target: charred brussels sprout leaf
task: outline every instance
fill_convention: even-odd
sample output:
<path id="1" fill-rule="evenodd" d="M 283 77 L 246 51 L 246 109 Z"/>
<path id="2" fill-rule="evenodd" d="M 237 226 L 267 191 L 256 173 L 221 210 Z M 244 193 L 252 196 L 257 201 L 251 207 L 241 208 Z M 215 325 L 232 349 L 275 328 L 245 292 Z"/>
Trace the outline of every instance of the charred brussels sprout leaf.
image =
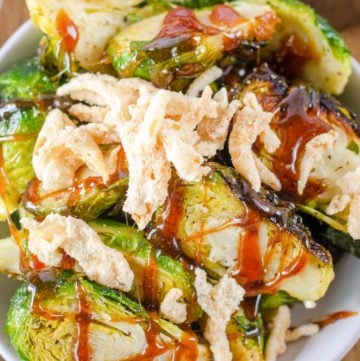
<path id="1" fill-rule="evenodd" d="M 7 319 L 6 328 L 12 343 L 20 359 L 26 361 L 37 360 L 41 361 L 70 360 L 78 357 L 79 352 L 86 353 L 94 360 L 123 360 L 140 355 L 145 355 L 149 348 L 158 352 L 155 356 L 168 352 L 163 360 L 172 360 L 179 347 L 183 352 L 179 360 L 186 361 L 189 354 L 198 352 L 204 355 L 204 360 L 208 360 L 209 354 L 205 346 L 199 345 L 195 337 L 172 324 L 159 318 L 154 313 L 150 315 L 138 304 L 119 292 L 93 283 L 79 277 L 68 276 L 45 284 L 38 284 L 36 290 L 32 287 L 22 286 L 13 297 Z M 147 337 L 149 331 L 155 339 Z"/>
<path id="2" fill-rule="evenodd" d="M 52 81 L 50 76 L 41 66 L 38 58 L 33 58 L 35 59 L 25 61 L 12 67 L 11 69 L 5 72 L 0 75 L 0 102 L 9 101 L 9 100 L 18 98 L 25 99 L 35 99 L 42 95 L 54 93 L 57 85 Z"/>
<path id="3" fill-rule="evenodd" d="M 311 229 L 315 239 L 325 247 L 331 252 L 335 262 L 339 259 L 344 251 L 349 252 L 355 256 L 360 258 L 360 240 L 355 240 L 348 234 L 332 227 L 327 223 L 323 221 L 317 219 L 316 215 L 310 213 L 303 216 L 307 226 Z"/>

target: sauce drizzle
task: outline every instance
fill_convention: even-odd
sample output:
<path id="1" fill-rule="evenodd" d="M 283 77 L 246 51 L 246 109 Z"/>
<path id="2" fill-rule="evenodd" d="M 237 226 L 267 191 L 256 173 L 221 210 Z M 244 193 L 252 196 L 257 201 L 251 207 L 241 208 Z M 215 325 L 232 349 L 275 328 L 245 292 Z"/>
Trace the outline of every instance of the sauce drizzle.
<path id="1" fill-rule="evenodd" d="M 247 21 L 247 19 L 242 16 L 233 8 L 227 5 L 223 4 L 219 4 L 219 5 L 214 6 L 210 15 L 210 18 L 211 22 L 217 26 L 235 27 L 236 26 L 241 24 L 242 23 Z"/>
<path id="2" fill-rule="evenodd" d="M 294 194 L 297 195 L 297 186 L 299 178 L 299 162 L 302 158 L 306 145 L 310 140 L 319 135 L 329 131 L 332 128 L 319 117 L 317 105 L 318 100 L 315 93 L 308 93 L 305 87 L 298 87 L 290 90 L 288 96 L 279 104 L 277 112 L 272 121 L 272 126 L 280 138 L 281 142 L 280 146 L 273 155 L 275 166 L 273 170 L 282 183 L 283 189 L 282 194 L 285 198 L 292 199 Z M 323 190 L 323 186 L 317 182 L 310 179 L 301 198 L 306 199 L 312 199 Z"/>
<path id="3" fill-rule="evenodd" d="M 202 24 L 197 18 L 194 12 L 190 9 L 183 7 L 176 7 L 168 12 L 163 21 L 162 27 L 159 33 L 156 37 L 156 39 L 163 38 L 174 38 L 180 36 L 188 35 L 192 35 L 195 33 L 201 33 L 207 35 L 214 35 L 219 34 L 220 30 L 210 26 Z"/>
<path id="4" fill-rule="evenodd" d="M 61 37 L 61 46 L 64 51 L 69 53 L 74 52 L 76 46 L 78 42 L 79 38 L 78 28 L 72 20 L 68 15 L 64 9 L 58 11 L 56 18 L 56 28 L 58 32 Z"/>
<path id="5" fill-rule="evenodd" d="M 314 323 L 318 324 L 320 328 L 322 328 L 327 326 L 338 321 L 339 320 L 351 317 L 358 315 L 358 313 L 357 312 L 345 311 L 337 311 L 339 312 L 335 312 L 328 315 L 324 318 L 322 320 L 314 322 Z"/>
<path id="6" fill-rule="evenodd" d="M 83 285 L 78 281 L 75 284 L 78 302 L 78 312 L 75 317 L 76 323 L 77 321 L 78 332 L 76 337 L 76 341 L 74 351 L 74 357 L 76 361 L 89 361 L 91 358 L 91 352 L 89 342 L 89 328 L 91 321 L 91 316 L 90 305 L 86 297 L 86 291 Z"/>

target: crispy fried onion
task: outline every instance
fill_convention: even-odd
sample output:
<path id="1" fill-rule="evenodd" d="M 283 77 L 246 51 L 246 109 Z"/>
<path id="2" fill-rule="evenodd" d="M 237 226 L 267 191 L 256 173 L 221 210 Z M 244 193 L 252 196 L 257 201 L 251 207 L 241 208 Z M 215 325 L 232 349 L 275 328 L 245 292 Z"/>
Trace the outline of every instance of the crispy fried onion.
<path id="1" fill-rule="evenodd" d="M 277 356 L 285 352 L 286 348 L 286 334 L 290 326 L 291 322 L 291 316 L 289 306 L 283 305 L 278 308 L 277 312 L 273 318 L 270 327 L 270 334 L 266 344 L 265 353 L 265 361 L 276 361 Z"/>
<path id="2" fill-rule="evenodd" d="M 270 330 L 270 334 L 266 344 L 265 353 L 265 361 L 276 361 L 277 357 L 281 354 L 285 352 L 286 348 L 286 343 L 289 342 L 295 341 L 303 337 L 312 336 L 318 333 L 321 328 L 316 324 L 311 323 L 302 325 L 295 328 L 290 328 L 291 322 L 291 314 L 290 309 L 287 305 L 283 305 L 278 308 L 276 313 L 269 324 Z"/>
<path id="3" fill-rule="evenodd" d="M 45 191 L 53 191 L 64 188 L 70 187 L 73 183 L 76 170 L 85 164 L 90 169 L 103 178 L 104 183 L 108 181 L 110 175 L 115 171 L 112 161 L 114 156 L 113 152 L 107 153 L 101 151 L 98 144 L 109 144 L 118 141 L 118 138 L 110 132 L 106 124 L 90 124 L 77 127 L 68 117 L 68 116 L 57 109 L 53 109 L 48 115 L 36 142 L 33 155 L 33 165 L 36 176 L 42 181 L 42 185 Z"/>
<path id="4" fill-rule="evenodd" d="M 349 206 L 349 210 L 347 220 L 347 229 L 350 235 L 355 239 L 360 239 L 360 211 L 359 213 L 360 205 L 360 166 L 354 170 L 348 172 L 335 183 L 341 189 L 341 195 L 335 195 L 332 199 L 326 211 L 327 215 L 333 215 L 339 213 L 343 211 Z"/>
<path id="5" fill-rule="evenodd" d="M 324 158 L 328 151 L 332 149 L 338 136 L 337 132 L 334 130 L 330 130 L 329 132 L 321 134 L 316 136 L 306 143 L 305 147 L 305 151 L 300 165 L 300 176 L 298 182 L 298 192 L 301 196 L 305 188 L 311 172 L 315 165 Z"/>
<path id="6" fill-rule="evenodd" d="M 153 213 L 166 199 L 172 164 L 181 178 L 190 181 L 198 181 L 211 170 L 203 165 L 205 158 L 215 155 L 216 151 L 223 148 L 226 138 L 230 121 L 239 105 L 235 100 L 229 104 L 225 88 L 220 90 L 214 97 L 210 88 L 206 87 L 200 97 L 192 97 L 176 92 L 155 88 L 151 83 L 135 78 L 117 80 L 110 76 L 95 74 L 84 74 L 73 79 L 67 84 L 58 89 L 58 95 L 63 96 L 68 95 L 80 102 L 70 109 L 71 114 L 86 122 L 103 123 L 115 130 L 125 151 L 129 167 L 129 188 L 123 210 L 130 213 L 141 230 L 150 222 Z"/>
<path id="7" fill-rule="evenodd" d="M 184 303 L 179 301 L 183 295 L 183 291 L 177 288 L 173 288 L 168 291 L 161 303 L 160 307 L 160 311 L 161 315 L 170 321 L 179 324 L 185 322 L 187 317 L 187 305 Z"/>
<path id="8" fill-rule="evenodd" d="M 214 356 L 214 361 L 230 361 L 233 359 L 226 332 L 226 328 L 231 316 L 238 308 L 240 303 L 244 297 L 245 291 L 233 278 L 228 275 L 223 276 L 219 283 L 213 287 L 207 280 L 206 273 L 198 267 L 195 271 L 195 285 L 198 302 L 203 310 L 208 314 L 208 318 L 204 335 L 210 344 L 210 348 Z"/>
<path id="9" fill-rule="evenodd" d="M 236 114 L 235 119 L 229 141 L 229 150 L 235 169 L 249 181 L 254 190 L 260 191 L 261 183 L 263 183 L 278 191 L 281 189 L 281 183 L 274 173 L 269 170 L 257 157 L 252 148 L 259 136 L 269 154 L 275 152 L 280 145 L 280 141 L 275 132 L 271 129 L 270 124 L 273 114 L 263 110 L 256 97 L 255 94 L 249 92 L 245 94 L 243 101 L 243 107 Z"/>
<path id="10" fill-rule="evenodd" d="M 75 259 L 88 277 L 92 280 L 106 286 L 119 289 L 126 292 L 130 291 L 134 278 L 134 274 L 131 269 L 123 254 L 104 245 L 97 233 L 84 221 L 69 216 L 65 217 L 57 214 L 50 214 L 41 223 L 29 218 L 23 218 L 21 221 L 23 227 L 29 231 L 29 235 L 28 246 L 31 253 L 37 256 L 37 258 L 47 266 L 60 267 L 64 253 L 63 252 Z"/>

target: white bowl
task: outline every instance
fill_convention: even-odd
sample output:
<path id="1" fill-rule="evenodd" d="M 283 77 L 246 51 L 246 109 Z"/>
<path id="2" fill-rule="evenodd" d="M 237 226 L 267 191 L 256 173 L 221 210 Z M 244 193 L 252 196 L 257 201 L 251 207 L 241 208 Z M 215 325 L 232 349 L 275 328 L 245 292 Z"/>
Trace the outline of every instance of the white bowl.
<path id="1" fill-rule="evenodd" d="M 342 359 L 360 337 L 360 316 L 342 320 L 327 327 L 314 337 L 303 339 L 289 345 L 285 354 L 278 361 L 338 361 Z M 293 312 L 294 324 L 300 324 L 311 320 L 317 320 L 330 313 L 342 310 L 347 310 L 360 312 L 360 294 L 359 290 L 360 280 L 360 260 L 346 254 L 336 266 L 336 277 L 327 294 L 318 304 L 315 309 L 307 310 L 301 305 L 296 306 Z M 29 20 L 17 30 L 0 51 L 0 73 L 19 60 L 25 59 L 35 54 L 37 44 L 40 34 L 35 30 Z M 0 275 L 1 289 L 0 294 L 0 354 L 8 361 L 17 361 L 18 359 L 11 347 L 7 336 L 4 331 L 4 323 L 11 295 L 19 284 Z M 360 104 L 359 100 L 360 88 L 360 65 L 353 60 L 353 74 L 348 86 L 342 98 L 347 105 L 360 115 Z M 0 236 L 5 236 L 5 229 L 0 227 Z"/>

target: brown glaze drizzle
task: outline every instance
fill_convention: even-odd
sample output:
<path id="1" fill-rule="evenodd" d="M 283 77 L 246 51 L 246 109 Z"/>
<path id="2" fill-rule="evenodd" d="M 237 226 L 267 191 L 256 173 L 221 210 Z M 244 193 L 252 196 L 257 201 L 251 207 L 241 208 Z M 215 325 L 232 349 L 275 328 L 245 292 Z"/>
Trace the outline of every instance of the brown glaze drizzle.
<path id="1" fill-rule="evenodd" d="M 342 319 L 348 318 L 351 317 L 356 316 L 359 314 L 357 312 L 345 311 L 340 311 L 327 315 L 326 317 L 319 321 L 313 322 L 317 324 L 318 324 L 320 328 L 321 328 L 325 327 Z"/>
<path id="2" fill-rule="evenodd" d="M 178 7 L 169 11 L 165 17 L 163 21 L 162 27 L 159 33 L 156 37 L 157 39 L 162 38 L 174 38 L 180 36 L 188 35 L 192 35 L 195 33 L 201 33 L 207 35 L 217 35 L 220 31 L 213 27 L 202 24 L 197 18 L 194 12 L 190 9 L 183 7 Z"/>
<path id="3" fill-rule="evenodd" d="M 248 210 L 244 220 L 239 224 L 244 230 L 239 241 L 238 252 L 238 260 L 233 275 L 236 280 L 245 288 L 247 296 L 255 296 L 260 293 L 274 293 L 278 288 L 281 281 L 287 278 L 295 275 L 303 269 L 307 263 L 308 257 L 307 253 L 301 248 L 297 257 L 293 258 L 288 252 L 292 253 L 291 244 L 291 235 L 284 231 L 273 235 L 268 244 L 264 256 L 261 256 L 258 239 L 258 228 L 263 219 L 260 214 L 252 210 Z M 276 244 L 281 244 L 281 249 L 280 264 L 277 271 L 272 279 L 264 281 L 265 273 L 274 255 Z M 290 257 L 291 261 L 287 261 Z"/>
<path id="4" fill-rule="evenodd" d="M 176 45 L 172 42 L 165 42 L 168 45 L 164 46 L 164 39 L 176 38 L 180 41 L 188 40 L 194 35 L 198 34 L 208 36 L 212 36 L 222 34 L 223 40 L 223 47 L 225 51 L 231 51 L 236 49 L 244 38 L 244 34 L 240 31 L 227 34 L 224 28 L 235 28 L 248 20 L 239 14 L 236 10 L 229 6 L 224 4 L 219 4 L 213 8 L 209 16 L 210 20 L 214 26 L 211 26 L 201 23 L 192 10 L 182 7 L 178 7 L 169 11 L 164 20 L 160 31 L 155 39 L 163 39 L 162 47 L 169 47 L 171 45 Z M 271 38 L 279 21 L 273 12 L 267 12 L 250 21 L 248 32 L 246 35 L 247 40 L 265 41 Z M 156 40 L 150 43 L 159 47 L 160 45 Z"/>
<path id="5" fill-rule="evenodd" d="M 59 313 L 52 311 L 50 311 L 44 307 L 41 303 L 41 300 L 43 300 L 47 298 L 50 300 L 53 295 L 53 290 L 51 289 L 41 289 L 41 291 L 39 291 L 35 285 L 31 283 L 30 290 L 32 294 L 31 307 L 33 313 L 48 320 L 63 320 L 65 316 L 64 314 Z"/>
<path id="6" fill-rule="evenodd" d="M 275 166 L 273 170 L 282 183 L 283 195 L 287 198 L 293 199 L 293 195 L 297 195 L 297 185 L 299 178 L 299 174 L 298 170 L 300 161 L 304 152 L 305 146 L 310 140 L 319 135 L 328 132 L 331 128 L 328 124 L 321 120 L 318 113 L 318 109 L 312 106 L 316 100 L 311 98 L 315 93 L 309 94 L 305 87 L 298 87 L 290 90 L 288 96 L 279 104 L 277 113 L 272 120 L 272 126 L 280 138 L 281 144 L 278 150 L 273 155 Z M 323 191 L 323 185 L 310 179 L 302 197 L 304 199 L 312 199 Z"/>
<path id="7" fill-rule="evenodd" d="M 283 39 L 282 44 L 279 50 L 276 54 L 276 61 L 280 64 L 275 64 L 275 68 L 280 66 L 280 72 L 284 74 L 290 78 L 294 78 L 298 77 L 302 70 L 305 65 L 310 61 L 315 61 L 319 59 L 320 55 L 309 42 L 306 42 L 293 34 Z"/>
<path id="8" fill-rule="evenodd" d="M 159 294 L 158 279 L 158 268 L 157 263 L 153 256 L 149 254 L 149 257 L 144 268 L 143 275 L 143 281 L 142 286 L 144 293 L 144 301 L 146 308 L 153 311 L 157 309 L 159 304 L 159 300 L 158 298 Z"/>
<path id="9" fill-rule="evenodd" d="M 195 334 L 194 334 L 189 327 L 184 329 L 184 336 L 180 339 L 168 344 L 162 343 L 159 337 L 160 331 L 159 316 L 155 313 L 149 313 L 149 325 L 145 332 L 147 343 L 147 345 L 141 354 L 127 358 L 126 361 L 151 361 L 156 357 L 161 355 L 169 351 L 173 351 L 172 360 L 175 361 L 196 361 L 198 356 L 198 340 Z"/>
<path id="10" fill-rule="evenodd" d="M 196 242 L 197 250 L 192 258 L 196 265 L 202 265 L 202 260 L 200 254 L 201 247 L 206 236 L 230 227 L 241 227 L 242 231 L 239 241 L 237 262 L 233 271 L 234 278 L 245 288 L 247 296 L 253 296 L 259 293 L 274 293 L 284 279 L 295 275 L 305 267 L 308 261 L 309 253 L 307 249 L 310 245 L 305 244 L 296 248 L 297 256 L 293 256 L 292 252 L 294 252 L 293 237 L 299 237 L 284 229 L 286 222 L 282 224 L 280 232 L 274 232 L 268 242 L 265 254 L 261 254 L 258 238 L 259 238 L 258 230 L 260 223 L 264 221 L 264 215 L 257 209 L 246 207 L 244 213 L 215 227 L 207 228 L 205 220 L 200 220 L 200 231 L 179 239 L 178 231 L 180 226 L 180 220 L 187 215 L 182 204 L 186 186 L 179 181 L 172 185 L 164 211 L 160 217 L 157 227 L 150 235 L 151 241 L 164 251 L 169 253 L 176 258 L 181 259 L 182 249 L 186 246 L 186 242 Z M 267 268 L 280 248 L 280 264 L 272 279 L 264 280 Z M 209 185 L 205 189 L 202 204 L 206 206 L 207 199 L 206 190 Z M 272 207 L 278 209 L 275 205 L 267 201 Z M 206 179 L 205 184 L 212 180 Z"/>
<path id="11" fill-rule="evenodd" d="M 74 51 L 76 46 L 79 39 L 79 35 L 77 27 L 68 15 L 64 9 L 58 11 L 56 18 L 56 27 L 57 31 L 61 37 L 61 46 L 64 51 L 70 53 Z"/>
<path id="12" fill-rule="evenodd" d="M 244 225 L 246 228 L 239 241 L 238 252 L 238 258 L 235 277 L 239 284 L 244 285 L 247 289 L 249 284 L 254 284 L 262 280 L 264 276 L 264 268 L 258 242 L 258 225 L 261 219 L 257 213 L 250 210 L 248 210 L 246 216 L 247 220 Z"/>
<path id="13" fill-rule="evenodd" d="M 74 351 L 74 357 L 76 361 L 91 361 L 91 351 L 89 343 L 89 328 L 91 321 L 91 314 L 90 305 L 87 299 L 86 290 L 80 282 L 75 282 L 78 304 L 78 312 L 75 317 L 77 323 L 78 331 Z"/>
<path id="14" fill-rule="evenodd" d="M 76 260 L 72 258 L 72 257 L 67 254 L 64 253 L 61 263 L 60 268 L 63 270 L 73 270 L 75 266 Z"/>
<path id="15" fill-rule="evenodd" d="M 227 5 L 223 4 L 219 4 L 219 5 L 214 6 L 210 15 L 210 19 L 212 23 L 219 27 L 223 26 L 230 27 L 234 27 L 241 24 L 242 23 L 247 21 L 247 19 L 242 16 L 233 8 Z"/>
<path id="16" fill-rule="evenodd" d="M 169 187 L 169 195 L 164 206 L 164 210 L 161 215 L 156 228 L 155 231 L 150 234 L 152 244 L 155 246 L 160 248 L 166 254 L 178 260 L 181 255 L 181 249 L 177 234 L 179 228 L 179 224 L 184 214 L 183 204 L 184 200 L 184 194 L 185 190 L 182 186 L 179 180 L 174 179 L 174 176 Z"/>
<path id="17" fill-rule="evenodd" d="M 30 256 L 30 260 L 29 264 L 31 269 L 38 271 L 43 269 L 46 268 L 46 265 L 39 260 L 36 255 L 31 254 Z"/>

